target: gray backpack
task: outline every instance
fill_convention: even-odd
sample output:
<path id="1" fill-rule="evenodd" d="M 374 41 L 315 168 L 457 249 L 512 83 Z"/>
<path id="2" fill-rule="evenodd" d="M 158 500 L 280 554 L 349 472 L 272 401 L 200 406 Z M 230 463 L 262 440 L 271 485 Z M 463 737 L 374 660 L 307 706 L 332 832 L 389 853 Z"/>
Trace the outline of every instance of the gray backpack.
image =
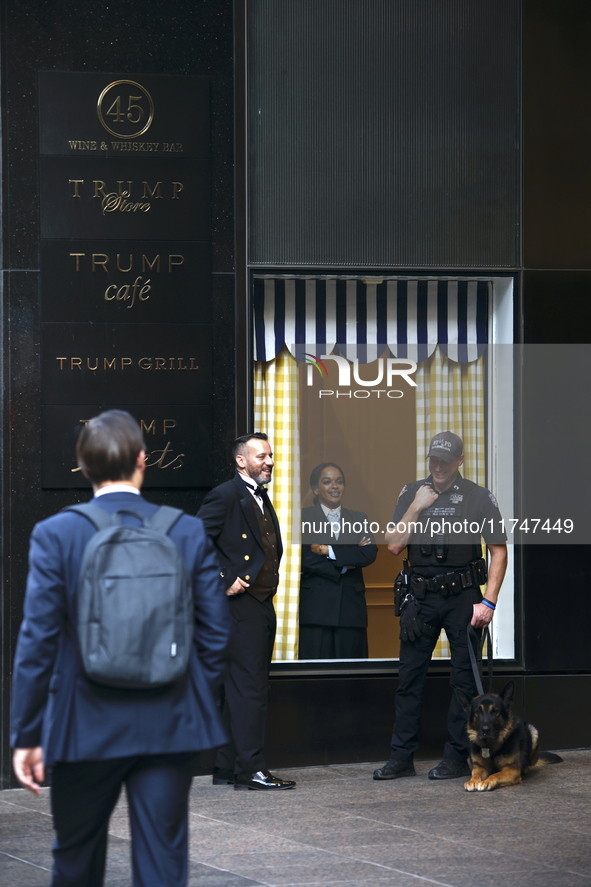
<path id="1" fill-rule="evenodd" d="M 130 509 L 124 509 L 111 515 L 97 505 L 86 503 L 65 509 L 83 514 L 94 524 L 98 531 L 88 542 L 84 554 L 78 584 L 78 613 L 77 634 L 83 666 L 87 677 L 103 685 L 132 689 L 154 688 L 170 684 L 182 678 L 187 670 L 194 631 L 194 605 L 191 578 L 180 551 L 167 534 L 183 512 L 166 506 L 160 507 L 150 519 Z M 120 524 L 121 513 L 131 513 L 142 521 L 141 527 Z"/>

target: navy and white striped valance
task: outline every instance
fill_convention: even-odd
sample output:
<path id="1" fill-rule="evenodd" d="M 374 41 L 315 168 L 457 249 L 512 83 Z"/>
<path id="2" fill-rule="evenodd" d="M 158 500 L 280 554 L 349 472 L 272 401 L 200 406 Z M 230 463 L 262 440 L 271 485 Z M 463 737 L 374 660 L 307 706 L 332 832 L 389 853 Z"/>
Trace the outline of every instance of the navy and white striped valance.
<path id="1" fill-rule="evenodd" d="M 256 361 L 269 361 L 277 355 L 285 344 L 296 359 L 304 361 L 306 351 L 329 354 L 336 346 L 347 359 L 367 363 L 379 358 L 388 348 L 392 356 L 422 361 L 431 355 L 438 344 L 450 359 L 457 362 L 472 362 L 484 352 L 488 338 L 488 298 L 491 284 L 488 280 L 401 278 L 297 277 L 256 275 L 254 279 L 254 351 Z"/>

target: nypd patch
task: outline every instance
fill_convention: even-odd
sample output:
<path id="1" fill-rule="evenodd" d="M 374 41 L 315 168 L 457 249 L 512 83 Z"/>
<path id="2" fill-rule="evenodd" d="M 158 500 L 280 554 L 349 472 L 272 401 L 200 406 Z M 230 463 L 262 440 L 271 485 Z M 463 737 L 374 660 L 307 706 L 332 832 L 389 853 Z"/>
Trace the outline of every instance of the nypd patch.
<path id="1" fill-rule="evenodd" d="M 489 491 L 488 494 L 491 502 L 495 508 L 498 508 L 498 503 L 494 495 Z"/>
<path id="2" fill-rule="evenodd" d="M 399 494 L 398 499 L 407 491 L 408 487 L 408 485 L 404 485 Z"/>

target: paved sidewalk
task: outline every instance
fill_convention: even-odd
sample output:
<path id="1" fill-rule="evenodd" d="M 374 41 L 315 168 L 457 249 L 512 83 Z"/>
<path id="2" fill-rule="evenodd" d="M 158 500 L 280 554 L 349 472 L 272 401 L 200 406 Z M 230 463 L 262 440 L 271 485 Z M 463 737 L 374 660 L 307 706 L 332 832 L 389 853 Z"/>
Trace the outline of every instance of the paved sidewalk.
<path id="1" fill-rule="evenodd" d="M 418 761 L 418 776 L 384 783 L 371 780 L 375 764 L 357 764 L 277 771 L 281 776 L 298 779 L 298 789 L 272 795 L 256 792 L 234 792 L 231 787 L 212 787 L 210 777 L 197 777 L 191 795 L 190 887 L 292 887 L 427 887 L 431 885 L 471 887 L 591 887 L 591 750 L 563 752 L 564 764 L 542 768 L 527 777 L 523 785 L 480 794 L 464 793 L 461 780 L 428 781 L 427 770 L 436 762 Z M 39 800 L 22 790 L 0 792 L 0 883 L 5 887 L 46 887 L 50 882 L 52 828 L 46 789 Z M 106 883 L 110 887 L 131 887 L 126 809 L 123 798 L 112 817 Z"/>

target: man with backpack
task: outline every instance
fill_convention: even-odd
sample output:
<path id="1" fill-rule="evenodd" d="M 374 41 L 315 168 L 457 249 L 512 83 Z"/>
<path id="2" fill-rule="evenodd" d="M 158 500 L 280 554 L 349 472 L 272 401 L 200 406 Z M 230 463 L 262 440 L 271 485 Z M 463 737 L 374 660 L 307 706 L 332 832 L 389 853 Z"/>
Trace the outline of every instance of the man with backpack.
<path id="1" fill-rule="evenodd" d="M 36 525 L 31 537 L 24 615 L 15 656 L 11 739 L 14 750 L 14 769 L 22 785 L 36 794 L 47 773 L 51 782 L 51 804 L 55 831 L 53 887 L 100 887 L 103 881 L 109 818 L 125 782 L 129 809 L 134 885 L 144 887 L 184 887 L 188 871 L 188 795 L 197 751 L 220 746 L 227 740 L 215 701 L 216 688 L 223 675 L 231 622 L 217 558 L 200 520 L 173 509 L 160 509 L 140 496 L 145 468 L 144 446 L 138 423 L 127 413 L 113 409 L 90 420 L 80 433 L 77 446 L 78 464 L 95 489 L 91 506 L 69 508 Z"/>

